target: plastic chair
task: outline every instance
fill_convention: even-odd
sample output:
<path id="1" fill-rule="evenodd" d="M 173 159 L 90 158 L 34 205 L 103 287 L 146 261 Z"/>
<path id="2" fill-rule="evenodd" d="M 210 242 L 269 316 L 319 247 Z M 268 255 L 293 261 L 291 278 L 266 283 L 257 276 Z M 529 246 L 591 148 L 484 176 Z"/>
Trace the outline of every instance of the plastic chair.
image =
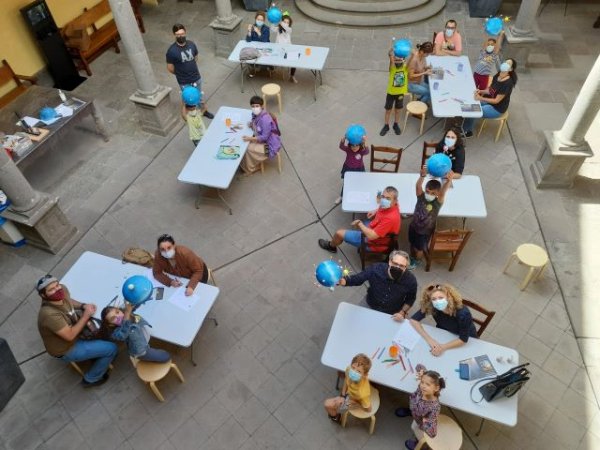
<path id="1" fill-rule="evenodd" d="M 379 391 L 372 385 L 370 387 L 371 393 L 370 397 L 371 405 L 371 410 L 372 411 L 368 412 L 359 407 L 355 408 L 348 409 L 342 416 L 341 421 L 341 425 L 344 429 L 346 427 L 347 419 L 349 414 L 359 419 L 370 419 L 369 434 L 373 434 L 375 426 L 376 420 L 375 415 L 379 409 L 380 403 Z"/>
<path id="2" fill-rule="evenodd" d="M 473 322 L 480 326 L 477 331 L 477 337 L 480 338 L 484 331 L 487 327 L 496 313 L 495 311 L 490 311 L 484 308 L 478 304 L 472 301 L 463 298 L 462 303 L 470 309 L 476 311 L 481 314 L 486 318 L 482 320 L 474 316 L 473 317 Z"/>
<path id="3" fill-rule="evenodd" d="M 522 282 L 520 286 L 521 291 L 525 290 L 531 281 L 536 281 L 542 277 L 545 269 L 548 264 L 549 260 L 547 252 L 542 248 L 534 244 L 525 243 L 519 246 L 515 252 L 511 255 L 504 268 L 503 273 L 507 271 L 512 262 L 516 259 L 522 264 L 528 266 L 529 270 Z"/>
<path id="4" fill-rule="evenodd" d="M 451 230 L 434 231 L 429 244 L 428 250 L 425 254 L 426 258 L 426 264 L 425 271 L 429 272 L 432 260 L 450 261 L 449 271 L 453 271 L 461 253 L 470 237 L 473 232 L 472 230 L 456 229 Z M 435 256 L 441 253 L 445 256 Z"/>
<path id="5" fill-rule="evenodd" d="M 421 122 L 420 129 L 420 135 L 423 134 L 423 130 L 425 122 L 427 112 L 428 108 L 427 104 L 420 101 L 410 101 L 406 106 L 406 110 L 403 132 L 406 128 L 407 122 L 409 115 L 415 117 L 420 118 Z"/>
<path id="6" fill-rule="evenodd" d="M 420 439 L 415 448 L 415 450 L 420 450 L 425 443 L 430 448 L 434 450 L 460 450 L 462 443 L 462 430 L 454 420 L 445 415 L 439 415 L 438 420 L 438 424 L 436 437 L 432 438 L 426 434 Z"/>
<path id="7" fill-rule="evenodd" d="M 502 130 L 509 116 L 509 114 L 507 110 L 506 112 L 499 117 L 497 118 L 489 118 L 483 119 L 477 135 L 477 137 L 479 137 L 485 125 L 486 121 L 490 120 L 491 121 L 499 121 L 499 126 L 495 137 L 494 142 L 497 142 L 500 136 Z"/>
<path id="8" fill-rule="evenodd" d="M 276 96 L 278 101 L 279 109 L 279 113 L 282 114 L 282 108 L 281 87 L 277 84 L 273 83 L 269 83 L 262 86 L 261 91 L 265 109 L 267 109 L 267 101 L 268 97 L 272 96 Z"/>
<path id="9" fill-rule="evenodd" d="M 282 163 L 281 154 L 281 150 L 276 154 L 276 158 L 278 167 L 278 171 L 281 175 L 282 169 Z M 260 164 L 260 168 L 261 174 L 264 174 L 264 167 L 265 161 L 261 161 Z"/>
<path id="10" fill-rule="evenodd" d="M 382 147 L 371 145 L 370 170 L 372 172 L 393 173 L 397 173 L 399 168 L 400 163 L 403 150 L 402 148 Z M 385 153 L 393 156 L 389 158 L 384 158 L 380 153 Z M 393 165 L 393 168 L 386 169 L 388 164 Z M 378 163 L 377 167 L 374 165 Z"/>
<path id="11" fill-rule="evenodd" d="M 151 390 L 158 399 L 160 401 L 164 403 L 165 399 L 156 385 L 156 382 L 162 380 L 172 369 L 182 383 L 185 381 L 179 369 L 175 363 L 171 361 L 164 363 L 141 361 L 133 357 L 130 357 L 131 362 L 136 369 L 138 377 L 143 381 L 148 384 Z"/>

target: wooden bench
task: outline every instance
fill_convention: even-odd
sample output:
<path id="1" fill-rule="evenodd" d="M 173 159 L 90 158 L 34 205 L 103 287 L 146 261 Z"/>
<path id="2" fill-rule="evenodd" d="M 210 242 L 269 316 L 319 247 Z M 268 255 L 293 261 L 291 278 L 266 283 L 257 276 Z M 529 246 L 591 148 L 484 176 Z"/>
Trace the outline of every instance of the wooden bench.
<path id="1" fill-rule="evenodd" d="M 22 81 L 27 81 L 31 84 L 37 84 L 37 79 L 34 77 L 15 74 L 15 73 L 10 66 L 7 61 L 3 59 L 0 68 L 0 91 L 4 91 L 4 87 L 11 83 L 14 87 L 5 94 L 0 97 L 0 108 L 2 108 L 10 103 L 27 90 L 27 86 L 22 83 Z"/>

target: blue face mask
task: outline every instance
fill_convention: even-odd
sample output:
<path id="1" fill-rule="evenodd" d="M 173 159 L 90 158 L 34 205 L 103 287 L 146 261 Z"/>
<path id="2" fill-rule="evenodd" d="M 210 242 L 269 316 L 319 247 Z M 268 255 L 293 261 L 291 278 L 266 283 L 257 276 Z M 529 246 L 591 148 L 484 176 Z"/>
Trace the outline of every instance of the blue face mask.
<path id="1" fill-rule="evenodd" d="M 452 147 L 455 145 L 456 141 L 456 139 L 455 138 L 445 137 L 444 142 L 444 144 L 448 147 Z"/>
<path id="2" fill-rule="evenodd" d="M 386 209 L 390 208 L 391 204 L 391 200 L 390 200 L 386 198 L 381 198 L 380 201 L 380 207 L 384 209 Z"/>
<path id="3" fill-rule="evenodd" d="M 348 375 L 351 381 L 356 383 L 360 382 L 360 381 L 362 377 L 360 373 L 351 368 L 350 368 L 348 372 Z"/>
<path id="4" fill-rule="evenodd" d="M 500 71 L 505 72 L 509 72 L 511 69 L 510 63 L 504 62 L 500 65 Z"/>
<path id="5" fill-rule="evenodd" d="M 432 300 L 432 304 L 435 309 L 439 311 L 444 311 L 446 308 L 448 304 L 448 302 L 446 298 L 442 298 L 438 299 Z"/>
<path id="6" fill-rule="evenodd" d="M 445 31 L 445 35 L 448 37 L 452 37 L 453 35 L 455 30 L 450 28 L 446 28 Z"/>
<path id="7" fill-rule="evenodd" d="M 264 22 L 259 20 L 256 21 L 256 25 L 259 29 L 260 28 L 264 25 Z"/>

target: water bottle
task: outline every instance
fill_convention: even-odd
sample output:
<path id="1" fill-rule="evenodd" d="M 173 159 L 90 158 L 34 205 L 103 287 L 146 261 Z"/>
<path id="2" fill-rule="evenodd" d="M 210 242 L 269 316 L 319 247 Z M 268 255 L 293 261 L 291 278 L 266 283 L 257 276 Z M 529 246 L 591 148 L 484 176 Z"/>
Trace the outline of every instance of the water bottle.
<path id="1" fill-rule="evenodd" d="M 464 67 L 462 62 L 460 62 L 459 61 L 458 66 L 457 68 L 458 72 L 462 72 Z"/>
<path id="2" fill-rule="evenodd" d="M 67 102 L 67 98 L 63 91 L 59 89 L 58 92 L 58 94 L 62 102 L 65 103 Z"/>

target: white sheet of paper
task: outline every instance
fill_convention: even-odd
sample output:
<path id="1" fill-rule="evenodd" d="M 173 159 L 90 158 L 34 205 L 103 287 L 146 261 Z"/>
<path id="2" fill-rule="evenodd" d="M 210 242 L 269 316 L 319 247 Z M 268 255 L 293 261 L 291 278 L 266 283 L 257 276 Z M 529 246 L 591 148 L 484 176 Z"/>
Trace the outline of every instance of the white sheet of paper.
<path id="1" fill-rule="evenodd" d="M 169 296 L 168 302 L 169 302 L 185 311 L 190 311 L 199 300 L 199 296 L 195 293 L 190 296 L 185 296 L 186 287 L 182 286 L 176 290 L 170 298 Z"/>
<path id="2" fill-rule="evenodd" d="M 62 117 L 58 117 L 48 120 L 44 120 L 46 121 L 38 120 L 40 121 L 46 125 L 50 125 L 54 123 L 60 119 Z"/>
<path id="3" fill-rule="evenodd" d="M 414 348 L 421 338 L 419 334 L 410 323 L 409 319 L 401 322 L 400 327 L 393 338 L 393 342 L 405 348 L 410 351 Z"/>
<path id="4" fill-rule="evenodd" d="M 32 127 L 41 121 L 37 118 L 32 117 L 28 116 L 26 116 L 21 119 L 29 126 Z"/>
<path id="5" fill-rule="evenodd" d="M 351 191 L 346 194 L 347 200 L 348 202 L 353 203 L 357 203 L 366 204 L 370 203 L 372 195 L 368 192 L 355 191 Z"/>
<path id="6" fill-rule="evenodd" d="M 73 115 L 73 109 L 63 104 L 59 104 L 55 109 L 56 113 L 62 116 L 63 117 L 68 117 L 72 115 Z"/>

